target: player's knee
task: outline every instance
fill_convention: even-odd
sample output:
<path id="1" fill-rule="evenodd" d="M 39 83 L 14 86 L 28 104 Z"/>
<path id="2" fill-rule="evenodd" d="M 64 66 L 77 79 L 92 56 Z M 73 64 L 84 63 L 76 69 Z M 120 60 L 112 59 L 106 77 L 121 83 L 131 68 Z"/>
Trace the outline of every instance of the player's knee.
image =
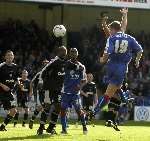
<path id="1" fill-rule="evenodd" d="M 11 110 L 10 108 L 10 114 L 11 116 L 15 116 L 15 115 L 17 112 L 16 108 L 12 108 Z"/>
<path id="2" fill-rule="evenodd" d="M 61 113 L 60 111 L 61 117 L 65 117 L 66 115 L 66 110 L 65 109 L 61 109 Z"/>
<path id="3" fill-rule="evenodd" d="M 77 110 L 78 115 L 81 116 L 85 115 L 85 113 L 82 109 L 78 109 L 80 110 Z"/>
<path id="4" fill-rule="evenodd" d="M 25 108 L 25 113 L 28 114 L 29 113 L 29 109 L 27 108 Z"/>

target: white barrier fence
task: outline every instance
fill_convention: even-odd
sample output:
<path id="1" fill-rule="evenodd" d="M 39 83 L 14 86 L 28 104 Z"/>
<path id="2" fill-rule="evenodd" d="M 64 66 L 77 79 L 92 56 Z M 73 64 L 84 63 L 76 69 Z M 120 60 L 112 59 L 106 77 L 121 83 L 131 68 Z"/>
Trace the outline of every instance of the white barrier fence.
<path id="1" fill-rule="evenodd" d="M 135 106 L 134 111 L 134 120 L 137 121 L 150 121 L 150 106 Z"/>
<path id="2" fill-rule="evenodd" d="M 104 6 L 119 7 L 124 7 L 137 8 L 146 9 L 150 9 L 150 1 L 148 0 L 19 0 L 22 1 L 38 2 L 56 3 L 67 4 L 83 5 L 87 5 L 100 6 Z"/>

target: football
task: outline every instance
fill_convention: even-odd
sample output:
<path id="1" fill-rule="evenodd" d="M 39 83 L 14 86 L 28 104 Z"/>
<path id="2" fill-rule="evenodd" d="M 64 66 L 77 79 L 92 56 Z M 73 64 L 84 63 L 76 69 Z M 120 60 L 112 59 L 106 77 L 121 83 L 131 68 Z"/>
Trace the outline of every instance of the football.
<path id="1" fill-rule="evenodd" d="M 55 25 L 53 29 L 53 34 L 54 32 L 55 37 L 61 37 L 65 36 L 66 32 L 66 29 L 64 25 Z"/>

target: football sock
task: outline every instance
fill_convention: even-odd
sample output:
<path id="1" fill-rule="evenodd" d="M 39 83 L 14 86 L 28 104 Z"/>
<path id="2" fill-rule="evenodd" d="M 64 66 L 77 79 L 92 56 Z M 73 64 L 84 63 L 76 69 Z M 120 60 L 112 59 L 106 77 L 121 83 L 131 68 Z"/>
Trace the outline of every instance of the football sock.
<path id="1" fill-rule="evenodd" d="M 19 113 L 18 112 L 16 113 L 14 118 L 15 122 L 17 122 L 19 117 Z"/>
<path id="2" fill-rule="evenodd" d="M 8 114 L 6 118 L 5 117 L 4 121 L 1 126 L 5 126 L 4 127 L 11 121 L 13 117 Z"/>
<path id="3" fill-rule="evenodd" d="M 37 116 L 39 113 L 40 112 L 36 109 L 34 112 L 34 114 L 31 119 L 33 122 Z"/>
<path id="4" fill-rule="evenodd" d="M 104 97 L 103 95 L 101 99 L 101 96 L 98 101 L 98 103 L 94 110 L 95 114 L 99 112 L 100 110 L 101 109 L 108 104 L 110 99 L 108 95 L 104 95 Z"/>

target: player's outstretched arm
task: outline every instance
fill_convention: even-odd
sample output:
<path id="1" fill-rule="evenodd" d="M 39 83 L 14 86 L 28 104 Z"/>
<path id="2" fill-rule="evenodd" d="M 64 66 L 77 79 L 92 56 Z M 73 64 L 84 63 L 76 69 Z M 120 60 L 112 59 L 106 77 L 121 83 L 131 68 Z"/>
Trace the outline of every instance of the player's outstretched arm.
<path id="1" fill-rule="evenodd" d="M 107 22 L 108 17 L 106 16 L 105 15 L 102 19 L 102 27 L 106 37 L 107 39 L 110 35 L 110 31 L 108 26 L 106 22 Z"/>
<path id="2" fill-rule="evenodd" d="M 135 65 L 137 69 L 139 67 L 139 63 L 143 53 L 143 50 L 142 50 L 138 52 L 137 51 L 137 55 L 135 61 Z"/>
<path id="3" fill-rule="evenodd" d="M 127 23 L 128 22 L 127 19 L 128 8 L 122 8 L 120 11 L 122 15 L 121 26 L 122 31 L 125 32 L 126 31 Z"/>

